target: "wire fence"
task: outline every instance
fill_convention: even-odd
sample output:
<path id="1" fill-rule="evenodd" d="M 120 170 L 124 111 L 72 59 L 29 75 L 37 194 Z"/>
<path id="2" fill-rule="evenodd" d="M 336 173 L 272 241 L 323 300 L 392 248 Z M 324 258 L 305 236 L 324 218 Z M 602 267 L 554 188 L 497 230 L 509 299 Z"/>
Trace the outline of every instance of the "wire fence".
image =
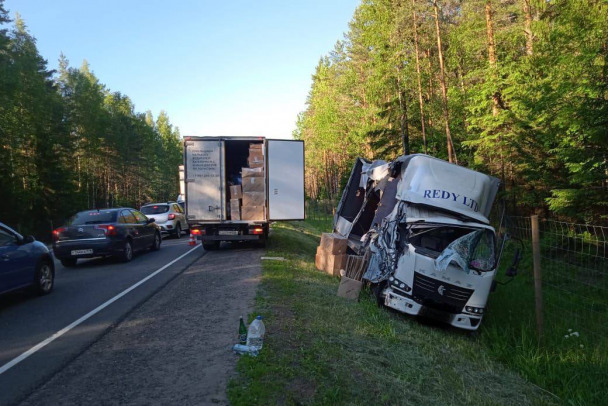
<path id="1" fill-rule="evenodd" d="M 334 215 L 337 204 L 336 202 L 328 199 L 324 200 L 311 200 L 306 200 L 305 208 L 307 220 L 312 221 L 318 224 L 327 231 L 332 231 Z"/>
<path id="2" fill-rule="evenodd" d="M 542 322 L 540 333 L 569 337 L 574 336 L 578 337 L 582 334 L 596 342 L 604 341 L 608 331 L 608 227 L 570 223 L 548 219 L 539 220 L 538 234 L 539 270 L 541 293 L 540 309 L 537 303 L 536 312 Z M 506 222 L 507 230 L 512 237 L 521 239 L 526 247 L 526 256 L 533 257 L 533 230 L 531 217 L 509 217 Z"/>
<path id="3" fill-rule="evenodd" d="M 547 334 L 564 336 L 583 334 L 597 342 L 608 336 L 608 227 L 570 223 L 548 219 L 539 221 L 538 231 L 539 235 L 540 271 L 541 282 L 539 286 L 542 300 L 538 302 L 536 312 L 541 312 L 542 328 Z M 500 234 L 505 231 L 513 238 L 521 240 L 525 248 L 523 266 L 531 269 L 522 269 L 522 278 L 529 278 L 528 283 L 524 285 L 526 289 L 534 290 L 532 275 L 533 253 L 533 230 L 531 217 L 507 216 Z M 329 200 L 307 200 L 306 205 L 307 220 L 322 223 L 329 231 L 332 226 L 335 212 L 336 202 Z"/>

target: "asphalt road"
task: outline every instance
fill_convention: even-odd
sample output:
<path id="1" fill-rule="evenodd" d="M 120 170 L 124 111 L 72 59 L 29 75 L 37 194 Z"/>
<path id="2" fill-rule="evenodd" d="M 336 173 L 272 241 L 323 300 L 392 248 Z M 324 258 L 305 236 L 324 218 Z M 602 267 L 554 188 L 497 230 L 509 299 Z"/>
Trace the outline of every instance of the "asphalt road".
<path id="1" fill-rule="evenodd" d="M 57 262 L 54 292 L 41 298 L 26 291 L 14 293 L 0 297 L 0 404 L 5 405 L 19 402 L 88 348 L 113 326 L 117 324 L 140 304 L 164 286 L 205 253 L 200 244 L 195 248 L 188 246 L 188 238 L 163 240 L 160 251 L 138 253 L 131 262 L 124 264 L 111 259 L 93 259 L 80 262 L 76 268 L 64 268 Z M 16 364 L 7 368 L 18 357 L 57 334 L 81 318 L 178 258 L 185 254 L 185 256 L 85 320 Z"/>

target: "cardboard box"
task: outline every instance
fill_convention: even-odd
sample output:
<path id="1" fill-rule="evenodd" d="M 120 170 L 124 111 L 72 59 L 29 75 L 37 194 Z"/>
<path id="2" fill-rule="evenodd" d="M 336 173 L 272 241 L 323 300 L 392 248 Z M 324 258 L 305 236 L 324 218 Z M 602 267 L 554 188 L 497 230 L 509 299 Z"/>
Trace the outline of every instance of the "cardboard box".
<path id="1" fill-rule="evenodd" d="M 231 207 L 230 212 L 230 217 L 232 221 L 236 221 L 241 220 L 241 217 L 240 208 L 237 208 L 235 209 Z"/>
<path id="2" fill-rule="evenodd" d="M 239 210 L 241 204 L 240 199 L 230 199 L 230 210 Z"/>
<path id="3" fill-rule="evenodd" d="M 327 252 L 333 254 L 345 254 L 347 250 L 347 239 L 338 234 L 334 233 L 322 233 L 320 246 Z"/>
<path id="4" fill-rule="evenodd" d="M 257 192 L 264 193 L 265 189 L 265 179 L 262 177 L 249 177 L 243 179 L 242 192 Z"/>
<path id="5" fill-rule="evenodd" d="M 246 167 L 242 168 L 242 177 L 243 179 L 249 177 L 264 177 L 264 172 L 263 168 L 244 168 Z"/>
<path id="6" fill-rule="evenodd" d="M 262 149 L 250 149 L 249 151 L 248 162 L 248 166 L 251 168 L 260 168 L 264 166 L 264 157 Z"/>
<path id="7" fill-rule="evenodd" d="M 238 199 L 242 198 L 242 189 L 241 185 L 232 185 L 234 186 L 230 186 L 230 199 Z"/>
<path id="8" fill-rule="evenodd" d="M 259 142 L 261 143 L 250 143 L 249 145 L 249 149 L 255 149 L 262 150 L 263 148 L 263 143 Z"/>
<path id="9" fill-rule="evenodd" d="M 340 276 L 340 270 L 345 268 L 347 259 L 347 255 L 343 254 L 333 254 L 325 250 L 321 247 L 317 247 L 317 253 L 315 258 L 315 262 L 317 269 L 325 272 L 331 275 L 336 276 Z"/>
<path id="10" fill-rule="evenodd" d="M 245 206 L 245 205 L 241 207 L 241 220 L 264 220 L 264 214 L 265 206 Z"/>
<path id="11" fill-rule="evenodd" d="M 264 163 L 263 160 L 259 160 L 256 158 L 250 158 L 252 157 L 248 158 L 248 166 L 251 168 L 262 168 L 264 167 Z"/>
<path id="12" fill-rule="evenodd" d="M 243 195 L 243 206 L 264 206 L 265 204 L 265 193 L 261 192 L 244 192 Z"/>
<path id="13" fill-rule="evenodd" d="M 342 275 L 337 293 L 337 296 L 352 300 L 357 300 L 358 298 L 363 284 L 362 281 L 358 281 L 347 277 Z"/>
<path id="14" fill-rule="evenodd" d="M 324 258 L 323 254 L 319 254 L 318 249 L 315 258 L 315 265 L 317 269 L 318 270 L 324 272 L 325 272 L 325 265 Z"/>

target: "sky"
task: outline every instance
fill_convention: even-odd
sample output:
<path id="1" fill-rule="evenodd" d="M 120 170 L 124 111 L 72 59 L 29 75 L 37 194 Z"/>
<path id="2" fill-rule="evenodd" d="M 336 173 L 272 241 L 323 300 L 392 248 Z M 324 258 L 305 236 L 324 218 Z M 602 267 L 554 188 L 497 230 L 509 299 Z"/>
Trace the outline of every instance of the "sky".
<path id="1" fill-rule="evenodd" d="M 177 0 L 172 2 L 155 0 L 107 0 L 99 1 L 77 0 L 5 0 L 4 5 L 12 18 L 19 12 L 29 31 L 37 40 L 38 52 L 47 60 L 49 69 L 57 69 L 59 54 L 64 53 L 72 67 L 80 67 L 86 58 L 93 72 L 106 87 L 130 97 L 138 112 L 152 111 L 156 118 L 161 110 L 167 111 L 172 124 L 178 126 L 182 136 L 264 136 L 268 138 L 290 138 L 299 112 L 305 110 L 305 103 L 312 81 L 311 77 L 320 58 L 329 53 L 347 30 L 359 0 L 269 0 L 247 1 L 235 0 L 213 1 Z"/>

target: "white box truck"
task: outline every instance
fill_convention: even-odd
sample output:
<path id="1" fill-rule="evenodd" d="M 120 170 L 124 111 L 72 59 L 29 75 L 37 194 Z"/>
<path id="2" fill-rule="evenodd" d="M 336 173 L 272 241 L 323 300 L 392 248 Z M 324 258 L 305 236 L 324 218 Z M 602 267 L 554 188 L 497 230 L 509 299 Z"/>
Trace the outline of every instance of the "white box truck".
<path id="1" fill-rule="evenodd" d="M 207 250 L 217 249 L 222 241 L 255 241 L 264 246 L 268 235 L 270 221 L 287 220 L 305 220 L 304 175 L 304 141 L 282 140 L 272 140 L 261 137 L 254 138 L 242 137 L 184 137 L 184 172 L 186 217 L 190 228 Z"/>
<path id="2" fill-rule="evenodd" d="M 425 316 L 440 320 L 460 329 L 477 330 L 483 317 L 489 294 L 493 286 L 501 249 L 497 249 L 496 234 L 488 219 L 499 187 L 499 179 L 422 154 L 401 156 L 393 162 L 357 160 L 338 207 L 334 223 L 334 231 L 347 238 L 350 249 L 360 254 L 370 249 L 371 259 L 363 279 L 370 282 L 380 304 L 414 316 Z"/>

